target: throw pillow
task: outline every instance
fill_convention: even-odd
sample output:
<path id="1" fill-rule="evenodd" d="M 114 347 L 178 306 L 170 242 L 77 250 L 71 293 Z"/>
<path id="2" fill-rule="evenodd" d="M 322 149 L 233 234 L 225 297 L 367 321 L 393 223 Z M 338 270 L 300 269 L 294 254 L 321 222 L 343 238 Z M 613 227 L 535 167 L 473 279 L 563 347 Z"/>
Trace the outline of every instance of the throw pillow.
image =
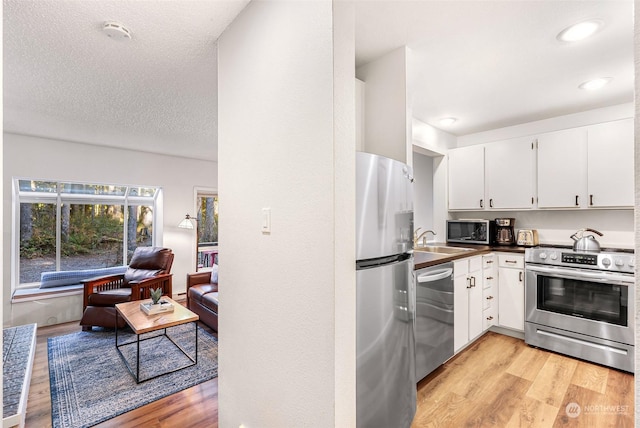
<path id="1" fill-rule="evenodd" d="M 212 267 L 210 282 L 210 283 L 215 284 L 219 283 L 218 282 L 218 265 L 216 264 L 215 263 Z"/>

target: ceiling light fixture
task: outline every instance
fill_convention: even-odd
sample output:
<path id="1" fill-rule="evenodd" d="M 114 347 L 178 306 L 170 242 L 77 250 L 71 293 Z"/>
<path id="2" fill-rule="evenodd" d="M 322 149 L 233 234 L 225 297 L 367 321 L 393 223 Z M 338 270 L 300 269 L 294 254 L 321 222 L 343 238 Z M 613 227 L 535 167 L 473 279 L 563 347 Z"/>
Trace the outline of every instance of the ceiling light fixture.
<path id="1" fill-rule="evenodd" d="M 130 30 L 126 28 L 123 24 L 113 21 L 109 21 L 104 23 L 103 27 L 103 31 L 107 34 L 107 36 L 115 40 L 131 40 L 131 34 Z"/>
<path id="2" fill-rule="evenodd" d="M 599 89 L 603 87 L 612 81 L 613 78 L 609 77 L 604 77 L 600 78 L 594 79 L 581 83 L 578 87 L 581 89 L 588 90 L 595 90 Z"/>
<path id="3" fill-rule="evenodd" d="M 457 121 L 457 118 L 451 117 L 447 117 L 439 120 L 439 124 L 442 126 L 450 126 Z"/>
<path id="4" fill-rule="evenodd" d="M 564 42 L 573 42 L 577 41 L 582 40 L 592 35 L 598 31 L 602 26 L 603 22 L 599 20 L 589 20 L 578 23 L 566 28 L 560 32 L 557 36 L 557 40 Z"/>

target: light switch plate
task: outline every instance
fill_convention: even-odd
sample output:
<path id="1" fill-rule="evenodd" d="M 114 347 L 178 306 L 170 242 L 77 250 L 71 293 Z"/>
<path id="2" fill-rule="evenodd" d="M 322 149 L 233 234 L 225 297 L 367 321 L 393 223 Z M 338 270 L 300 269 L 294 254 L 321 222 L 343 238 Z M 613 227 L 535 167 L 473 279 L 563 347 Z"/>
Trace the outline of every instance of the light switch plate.
<path id="1" fill-rule="evenodd" d="M 271 209 L 269 208 L 263 208 L 262 211 L 262 233 L 265 234 L 270 234 L 271 232 Z"/>

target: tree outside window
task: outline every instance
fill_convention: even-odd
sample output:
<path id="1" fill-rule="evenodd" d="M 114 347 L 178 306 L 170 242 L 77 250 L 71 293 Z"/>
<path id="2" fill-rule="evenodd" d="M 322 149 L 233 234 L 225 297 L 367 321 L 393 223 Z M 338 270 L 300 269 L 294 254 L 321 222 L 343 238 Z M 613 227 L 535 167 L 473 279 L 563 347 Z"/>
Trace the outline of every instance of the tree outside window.
<path id="1" fill-rule="evenodd" d="M 19 231 L 19 284 L 38 283 L 42 272 L 51 271 L 88 269 L 127 265 L 136 246 L 154 246 L 154 212 L 159 188 L 53 182 L 15 179 L 20 210 L 18 218 L 19 224 L 15 229 Z"/>
<path id="2" fill-rule="evenodd" d="M 218 244 L 218 195 L 199 194 L 197 198 L 197 213 L 198 235 L 198 265 L 202 267 L 208 267 L 217 262 L 218 256 L 217 252 Z"/>

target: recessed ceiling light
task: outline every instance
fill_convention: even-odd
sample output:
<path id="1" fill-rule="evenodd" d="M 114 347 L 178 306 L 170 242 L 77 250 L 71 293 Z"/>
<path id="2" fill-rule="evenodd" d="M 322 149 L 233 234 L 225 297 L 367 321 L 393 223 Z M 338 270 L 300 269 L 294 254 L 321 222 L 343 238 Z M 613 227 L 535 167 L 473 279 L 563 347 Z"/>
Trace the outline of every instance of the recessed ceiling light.
<path id="1" fill-rule="evenodd" d="M 116 40 L 131 40 L 131 33 L 128 28 L 126 28 L 123 24 L 116 22 L 112 21 L 104 22 L 103 30 L 106 34 L 109 37 Z"/>
<path id="2" fill-rule="evenodd" d="M 557 40 L 565 42 L 573 42 L 577 41 L 582 40 L 592 35 L 600 29 L 603 23 L 602 21 L 598 20 L 590 20 L 578 23 L 566 28 L 557 35 Z"/>
<path id="3" fill-rule="evenodd" d="M 611 82 L 612 78 L 610 77 L 601 77 L 603 78 L 599 78 L 583 82 L 578 86 L 580 89 L 589 90 L 596 90 L 601 88 Z"/>
<path id="4" fill-rule="evenodd" d="M 451 117 L 447 117 L 439 120 L 439 124 L 442 126 L 450 126 L 457 121 L 457 118 Z"/>

